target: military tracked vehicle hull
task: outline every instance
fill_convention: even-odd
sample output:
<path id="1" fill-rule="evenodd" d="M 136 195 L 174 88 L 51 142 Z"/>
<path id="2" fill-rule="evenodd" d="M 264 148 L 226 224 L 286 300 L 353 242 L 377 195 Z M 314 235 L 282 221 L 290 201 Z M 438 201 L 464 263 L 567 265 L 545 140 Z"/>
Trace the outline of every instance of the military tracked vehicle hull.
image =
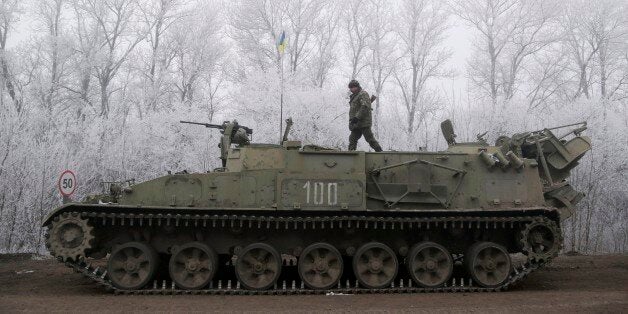
<path id="1" fill-rule="evenodd" d="M 89 197 L 83 202 L 67 204 L 53 211 L 44 222 L 49 231 L 46 242 L 53 256 L 111 290 L 121 293 L 283 294 L 340 292 L 347 293 L 443 291 L 496 291 L 506 289 L 556 256 L 562 245 L 560 225 L 583 195 L 573 190 L 566 180 L 568 173 L 590 147 L 590 141 L 577 130 L 570 141 L 561 140 L 548 129 L 500 139 L 495 147 L 480 141 L 473 143 L 454 143 L 452 134 L 444 133 L 451 145 L 446 152 L 389 152 L 373 153 L 326 150 L 319 147 L 302 147 L 298 141 L 284 141 L 283 145 L 249 144 L 229 149 L 225 156 L 225 167 L 211 173 L 170 175 L 137 184 L 112 184 L 109 194 Z"/>

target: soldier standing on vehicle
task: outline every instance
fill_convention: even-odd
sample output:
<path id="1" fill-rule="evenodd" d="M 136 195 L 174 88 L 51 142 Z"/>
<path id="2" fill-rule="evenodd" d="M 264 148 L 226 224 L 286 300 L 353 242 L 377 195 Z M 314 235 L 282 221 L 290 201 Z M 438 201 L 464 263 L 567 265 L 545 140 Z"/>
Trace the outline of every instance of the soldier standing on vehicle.
<path id="1" fill-rule="evenodd" d="M 372 122 L 371 103 L 372 101 L 369 97 L 368 93 L 361 88 L 359 82 L 356 80 L 351 80 L 348 86 L 351 92 L 349 104 L 350 105 L 349 116 L 349 128 L 351 132 L 349 139 L 349 145 L 348 149 L 352 151 L 356 150 L 358 140 L 363 136 L 370 146 L 372 148 L 377 152 L 383 151 L 378 142 L 375 138 L 371 129 Z"/>

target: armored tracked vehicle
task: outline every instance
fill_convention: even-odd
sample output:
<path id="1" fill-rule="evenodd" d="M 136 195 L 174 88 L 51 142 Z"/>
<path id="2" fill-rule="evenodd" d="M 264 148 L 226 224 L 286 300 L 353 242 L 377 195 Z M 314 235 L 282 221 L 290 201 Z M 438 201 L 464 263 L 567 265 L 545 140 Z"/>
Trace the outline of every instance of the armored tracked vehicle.
<path id="1" fill-rule="evenodd" d="M 175 173 L 140 183 L 132 181 L 106 183 L 108 193 L 89 196 L 82 202 L 64 204 L 50 213 L 42 224 L 48 228 L 46 243 L 53 257 L 117 293 L 162 294 L 195 293 L 218 294 L 285 294 L 339 292 L 497 291 L 507 288 L 556 256 L 562 245 L 561 222 L 572 214 L 575 204 L 584 196 L 572 188 L 567 180 L 570 172 L 591 146 L 589 138 L 580 134 L 587 128 L 583 123 L 499 137 L 495 145 L 490 145 L 479 135 L 476 142 L 458 143 L 450 120 L 440 124 L 449 149 L 437 152 L 371 152 L 335 150 L 288 140 L 289 122 L 281 145 L 250 143 L 252 130 L 230 121 L 221 125 L 201 124 L 222 131 L 220 147 L 223 166 L 209 173 Z"/>

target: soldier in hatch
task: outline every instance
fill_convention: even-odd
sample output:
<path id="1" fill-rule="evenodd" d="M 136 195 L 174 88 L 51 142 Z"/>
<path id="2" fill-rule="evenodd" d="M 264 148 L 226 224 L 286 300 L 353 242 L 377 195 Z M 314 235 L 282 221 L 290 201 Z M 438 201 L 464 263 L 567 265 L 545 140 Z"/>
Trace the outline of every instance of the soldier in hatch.
<path id="1" fill-rule="evenodd" d="M 383 151 L 381 147 L 375 138 L 371 129 L 372 121 L 372 115 L 371 100 L 367 92 L 363 90 L 357 80 L 351 80 L 348 86 L 351 92 L 349 106 L 350 104 L 349 117 L 349 128 L 351 132 L 349 139 L 349 145 L 348 149 L 352 151 L 356 150 L 358 140 L 363 136 L 372 148 L 377 152 Z"/>

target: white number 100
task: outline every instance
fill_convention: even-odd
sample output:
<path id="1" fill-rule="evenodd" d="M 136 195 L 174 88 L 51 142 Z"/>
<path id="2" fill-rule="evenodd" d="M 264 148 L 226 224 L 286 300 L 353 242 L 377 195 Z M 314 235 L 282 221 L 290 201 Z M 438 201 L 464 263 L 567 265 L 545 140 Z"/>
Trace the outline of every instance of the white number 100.
<path id="1" fill-rule="evenodd" d="M 303 187 L 306 191 L 306 203 L 310 205 L 310 196 L 312 193 L 312 200 L 314 205 L 336 205 L 337 201 L 338 183 L 334 182 L 335 183 L 313 182 L 307 181 Z M 325 194 L 327 194 L 326 203 L 325 202 Z"/>

